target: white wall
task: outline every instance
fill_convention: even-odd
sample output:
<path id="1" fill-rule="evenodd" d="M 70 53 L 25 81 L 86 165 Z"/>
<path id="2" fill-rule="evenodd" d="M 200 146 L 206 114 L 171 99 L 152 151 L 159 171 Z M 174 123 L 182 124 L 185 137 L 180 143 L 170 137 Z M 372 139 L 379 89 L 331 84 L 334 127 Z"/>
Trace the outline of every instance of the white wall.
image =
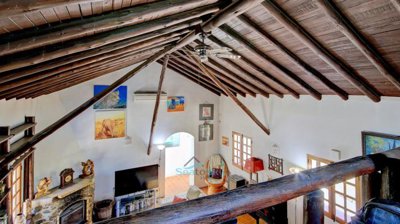
<path id="1" fill-rule="evenodd" d="M 271 133 L 269 137 L 229 99 L 225 97 L 220 97 L 220 135 L 230 137 L 230 147 L 220 145 L 220 152 L 228 163 L 231 172 L 250 178 L 248 174 L 231 165 L 232 149 L 232 131 L 236 131 L 253 138 L 254 156 L 262 158 L 267 168 L 268 154 L 273 154 L 272 145 L 276 144 L 279 148 L 278 156 L 284 158 L 284 170 L 288 174 L 288 168 L 294 164 L 306 168 L 306 156 L 310 154 L 335 161 L 338 161 L 337 155 L 330 150 L 337 149 L 341 151 L 342 159 L 349 158 L 362 155 L 361 132 L 365 130 L 400 135 L 400 98 L 383 97 L 381 103 L 375 103 L 365 97 L 359 96 L 350 97 L 349 101 L 344 101 L 335 96 L 324 96 L 321 102 L 307 96 L 303 96 L 298 100 L 290 96 L 286 96 L 282 99 L 273 96 L 269 99 L 262 97 L 253 98 L 249 97 L 240 99 L 259 119 L 271 129 Z M 266 171 L 260 173 L 260 180 L 265 181 L 268 176 L 276 178 L 281 175 L 271 171 Z M 302 206 L 302 200 L 298 200 L 297 207 Z M 298 218 L 297 223 L 301 223 L 302 218 Z M 294 223 L 292 215 L 289 222 Z M 293 203 L 288 209 L 293 209 Z"/>
<path id="2" fill-rule="evenodd" d="M 124 139 L 117 139 L 94 141 L 94 110 L 90 108 L 43 141 L 38 144 L 35 154 L 35 185 L 41 177 L 50 176 L 53 180 L 53 186 L 57 186 L 59 182 L 59 172 L 65 168 L 73 167 L 76 178 L 81 171 L 80 162 L 91 158 L 95 162 L 96 182 L 96 189 L 95 194 L 96 200 L 113 197 L 114 177 L 114 171 L 159 163 L 159 151 L 154 149 L 149 157 L 146 153 L 154 105 L 154 101 L 133 102 L 133 92 L 140 90 L 153 90 L 157 89 L 161 66 L 157 64 L 153 64 L 125 83 L 128 87 L 127 130 L 127 135 L 132 138 L 132 144 L 126 144 Z M 197 135 L 198 125 L 202 122 L 198 120 L 199 103 L 214 103 L 218 109 L 219 97 L 168 69 L 164 81 L 163 90 L 172 96 L 185 96 L 186 103 L 184 112 L 166 113 L 166 101 L 162 102 L 159 109 L 158 118 L 154 139 L 155 143 L 161 143 L 170 135 L 177 132 L 186 132 L 195 136 L 195 142 L 196 157 L 203 162 L 211 155 L 218 151 L 218 135 L 214 141 L 204 142 L 197 142 Z M 22 123 L 25 115 L 34 115 L 38 123 L 36 133 L 54 122 L 70 111 L 74 109 L 86 100 L 93 96 L 93 84 L 110 84 L 128 71 L 133 66 L 47 96 L 40 97 L 34 100 L 22 100 L 0 101 L 0 125 L 5 126 Z M 204 185 L 203 181 L 198 178 L 195 183 L 199 185 Z M 218 126 L 214 132 L 218 133 Z M 160 167 L 163 173 L 164 167 Z"/>
<path id="3" fill-rule="evenodd" d="M 175 176 L 180 174 L 177 171 L 178 168 L 183 168 L 186 163 L 194 156 L 194 136 L 191 135 L 186 133 L 175 133 L 180 136 L 180 145 L 176 147 L 168 147 L 164 150 L 165 152 L 165 177 Z"/>

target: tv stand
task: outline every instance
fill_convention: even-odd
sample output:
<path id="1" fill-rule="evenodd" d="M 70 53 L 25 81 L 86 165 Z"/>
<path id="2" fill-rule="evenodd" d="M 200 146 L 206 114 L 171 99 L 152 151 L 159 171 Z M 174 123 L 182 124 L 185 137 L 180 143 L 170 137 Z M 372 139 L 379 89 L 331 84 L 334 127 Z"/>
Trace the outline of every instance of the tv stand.
<path id="1" fill-rule="evenodd" d="M 154 208 L 155 208 L 156 204 L 157 192 L 158 189 L 154 188 L 155 189 L 150 189 L 133 193 L 115 197 L 116 207 L 115 205 L 116 213 L 115 211 L 116 217 L 119 217 L 125 215 L 137 213 L 148 210 Z"/>

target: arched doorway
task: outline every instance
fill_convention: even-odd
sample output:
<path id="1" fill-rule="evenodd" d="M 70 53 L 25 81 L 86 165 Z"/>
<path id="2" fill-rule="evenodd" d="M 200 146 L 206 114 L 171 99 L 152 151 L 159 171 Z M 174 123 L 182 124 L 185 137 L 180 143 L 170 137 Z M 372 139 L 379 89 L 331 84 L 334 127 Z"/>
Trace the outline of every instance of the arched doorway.
<path id="1" fill-rule="evenodd" d="M 179 132 L 171 135 L 167 139 L 164 143 L 166 148 L 165 149 L 165 197 L 168 197 L 178 195 L 187 192 L 190 186 L 194 184 L 194 144 L 194 136 L 188 133 L 184 132 Z"/>

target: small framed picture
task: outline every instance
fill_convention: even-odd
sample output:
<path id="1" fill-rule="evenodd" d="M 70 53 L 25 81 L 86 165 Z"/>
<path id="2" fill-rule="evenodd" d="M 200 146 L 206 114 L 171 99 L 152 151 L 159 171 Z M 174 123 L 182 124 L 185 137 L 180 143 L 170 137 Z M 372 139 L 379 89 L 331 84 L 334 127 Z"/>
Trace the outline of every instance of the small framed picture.
<path id="1" fill-rule="evenodd" d="M 199 120 L 213 120 L 214 112 L 214 104 L 200 104 L 199 111 Z"/>
<path id="2" fill-rule="evenodd" d="M 225 136 L 222 136 L 222 145 L 227 146 L 229 146 L 229 138 Z"/>
<path id="3" fill-rule="evenodd" d="M 213 140 L 213 124 L 203 124 L 199 125 L 199 141 L 208 141 Z"/>

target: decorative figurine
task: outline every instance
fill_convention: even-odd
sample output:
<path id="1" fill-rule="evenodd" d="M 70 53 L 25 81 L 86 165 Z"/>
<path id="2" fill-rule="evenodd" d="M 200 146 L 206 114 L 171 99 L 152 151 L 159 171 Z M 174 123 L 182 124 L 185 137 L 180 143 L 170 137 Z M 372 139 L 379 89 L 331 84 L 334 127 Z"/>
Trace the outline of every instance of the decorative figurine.
<path id="1" fill-rule="evenodd" d="M 35 195 L 35 199 L 39 198 L 48 194 L 49 185 L 52 183 L 51 179 L 47 177 L 45 177 L 40 180 L 38 185 L 37 188 L 37 193 Z"/>
<path id="2" fill-rule="evenodd" d="M 86 161 L 88 162 L 81 162 L 82 168 L 82 174 L 78 177 L 82 178 L 89 177 L 94 175 L 94 165 L 93 161 L 89 159 L 89 160 Z"/>
<path id="3" fill-rule="evenodd" d="M 63 188 L 73 183 L 73 176 L 74 170 L 72 168 L 68 168 L 61 171 L 60 176 L 60 188 Z"/>

